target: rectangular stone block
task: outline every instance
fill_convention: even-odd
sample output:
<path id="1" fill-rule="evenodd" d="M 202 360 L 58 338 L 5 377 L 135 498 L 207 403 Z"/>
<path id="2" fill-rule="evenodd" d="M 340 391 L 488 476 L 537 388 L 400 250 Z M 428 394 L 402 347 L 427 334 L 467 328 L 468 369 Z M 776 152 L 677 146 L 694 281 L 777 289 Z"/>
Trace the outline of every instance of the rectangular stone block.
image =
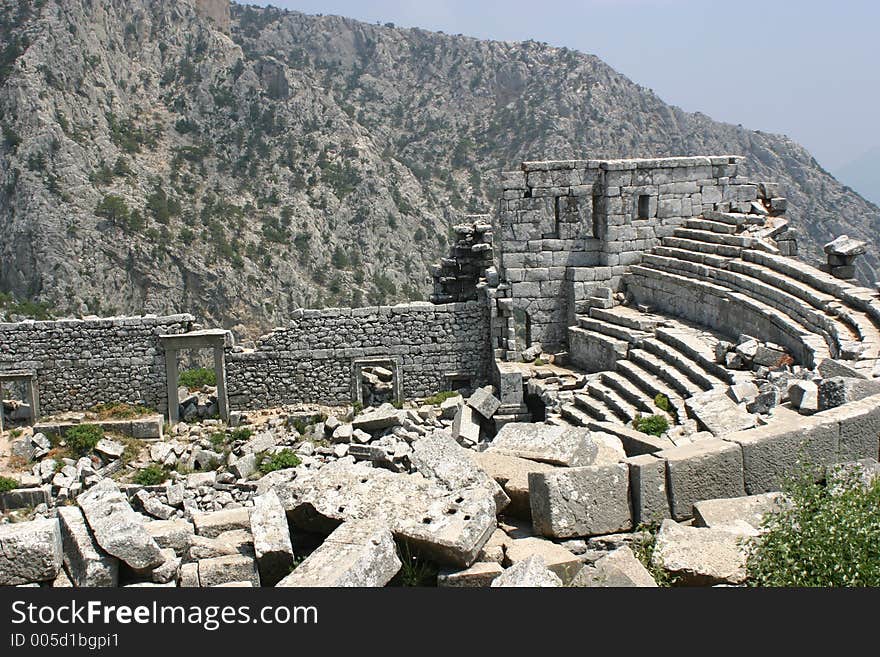
<path id="1" fill-rule="evenodd" d="M 807 466 L 824 472 L 824 466 L 835 463 L 838 459 L 840 426 L 836 420 L 823 420 L 819 415 L 808 418 L 797 416 L 791 418 L 779 418 L 769 426 L 728 435 L 725 439 L 739 445 L 742 450 L 745 492 L 750 495 L 780 490 L 786 478 L 796 476 Z"/>
<path id="2" fill-rule="evenodd" d="M 674 519 L 681 520 L 692 517 L 694 503 L 701 500 L 730 497 L 738 497 L 744 495 L 743 478 L 743 457 L 741 451 L 737 445 L 718 439 L 708 439 L 656 453 L 658 457 L 666 459 L 671 512 Z"/>
<path id="3" fill-rule="evenodd" d="M 245 555 L 229 555 L 202 560 L 198 562 L 198 575 L 200 587 L 210 587 L 235 582 L 250 582 L 256 587 L 260 586 L 260 581 L 255 559 Z"/>
<path id="4" fill-rule="evenodd" d="M 593 464 L 599 449 L 589 437 L 589 431 L 585 429 L 533 423 L 508 423 L 498 432 L 487 452 L 507 454 L 555 465 L 570 466 L 583 466 Z"/>
<path id="5" fill-rule="evenodd" d="M 7 586 L 36 583 L 54 580 L 58 575 L 62 565 L 62 540 L 58 521 L 53 519 L 0 525 L 0 585 Z"/>
<path id="6" fill-rule="evenodd" d="M 664 519 L 672 517 L 667 490 L 666 473 L 666 461 L 651 454 L 645 454 L 628 458 L 625 462 L 629 466 L 630 488 L 633 512 L 633 526 L 659 524 Z"/>
<path id="7" fill-rule="evenodd" d="M 308 557 L 286 577 L 278 583 L 277 587 L 383 587 L 399 572 L 402 565 L 390 530 L 378 520 L 345 521 L 325 539 L 324 543 Z"/>
<path id="8" fill-rule="evenodd" d="M 546 472 L 535 472 L 528 474 L 533 528 L 543 535 L 555 538 L 570 538 L 599 535 L 627 531 L 632 528 L 632 516 L 629 493 L 629 468 L 624 464 L 572 468 L 561 468 Z"/>
<path id="9" fill-rule="evenodd" d="M 197 535 L 214 538 L 227 531 L 243 529 L 250 531 L 251 526 L 249 509 L 245 508 L 238 508 L 213 512 L 193 514 L 193 522 Z"/>
<path id="10" fill-rule="evenodd" d="M 257 563 L 261 582 L 267 586 L 273 586 L 291 572 L 294 564 L 294 553 L 286 513 L 277 495 L 273 490 L 254 498 L 254 508 L 250 515 L 250 521 Z"/>
<path id="11" fill-rule="evenodd" d="M 88 526 L 81 510 L 75 506 L 62 506 L 57 509 L 62 539 L 64 564 L 72 582 L 76 587 L 117 587 L 118 583 L 119 560 L 101 549 Z"/>
<path id="12" fill-rule="evenodd" d="M 861 400 L 847 403 L 843 406 L 820 413 L 816 418 L 839 422 L 839 443 L 838 460 L 842 462 L 870 458 L 880 460 L 880 396 L 873 396 Z"/>

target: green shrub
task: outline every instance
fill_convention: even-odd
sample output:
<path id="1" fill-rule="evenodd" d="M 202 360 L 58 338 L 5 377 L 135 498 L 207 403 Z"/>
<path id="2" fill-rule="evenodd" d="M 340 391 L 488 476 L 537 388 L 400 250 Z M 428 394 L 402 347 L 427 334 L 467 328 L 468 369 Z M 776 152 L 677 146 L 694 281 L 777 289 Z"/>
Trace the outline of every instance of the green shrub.
<path id="1" fill-rule="evenodd" d="M 19 487 L 19 482 L 13 479 L 5 477 L 0 477 L 0 493 L 8 492 L 15 489 Z"/>
<path id="2" fill-rule="evenodd" d="M 653 563 L 653 555 L 656 545 L 656 540 L 659 529 L 659 525 L 640 525 L 637 530 L 641 535 L 638 539 L 632 542 L 631 547 L 634 554 L 651 574 L 658 586 L 663 587 L 669 587 L 674 585 L 676 580 L 674 576 L 670 575 L 664 568 L 660 567 Z"/>
<path id="3" fill-rule="evenodd" d="M 102 427 L 94 424 L 81 424 L 70 428 L 65 435 L 66 442 L 70 450 L 75 454 L 79 456 L 84 456 L 91 452 L 96 446 L 99 441 L 104 437 L 104 431 Z"/>
<path id="4" fill-rule="evenodd" d="M 231 436 L 231 441 L 246 441 L 253 435 L 253 431 L 250 429 L 245 427 L 241 427 L 233 430 Z"/>
<path id="5" fill-rule="evenodd" d="M 634 427 L 641 432 L 659 437 L 663 435 L 669 428 L 669 423 L 666 417 L 659 415 L 652 415 L 647 417 L 637 417 L 634 421 Z"/>
<path id="6" fill-rule="evenodd" d="M 203 368 L 195 368 L 183 371 L 179 375 L 179 385 L 184 386 L 192 390 L 201 388 L 205 386 L 216 386 L 216 374 L 213 369 Z"/>
<path id="7" fill-rule="evenodd" d="M 168 473 L 161 467 L 155 464 L 139 470 L 134 477 L 134 483 L 144 486 L 151 486 L 160 485 L 168 479 Z"/>
<path id="8" fill-rule="evenodd" d="M 670 400 L 667 396 L 659 392 L 654 399 L 654 405 L 659 409 L 665 412 L 670 412 L 671 408 Z"/>
<path id="9" fill-rule="evenodd" d="M 259 466 L 260 472 L 265 475 L 275 471 L 293 468 L 301 464 L 301 460 L 291 449 L 285 449 L 277 453 L 264 456 Z"/>
<path id="10" fill-rule="evenodd" d="M 220 431 L 212 434 L 209 439 L 212 445 L 216 449 L 221 448 L 227 444 L 228 438 L 225 432 Z"/>
<path id="11" fill-rule="evenodd" d="M 398 553 L 402 566 L 397 579 L 403 587 L 436 587 L 439 567 L 411 551 L 405 543 L 398 548 Z"/>
<path id="12" fill-rule="evenodd" d="M 445 391 L 436 394 L 423 400 L 423 403 L 427 405 L 439 405 L 443 402 L 450 398 L 457 396 L 459 394 L 455 391 Z"/>
<path id="13" fill-rule="evenodd" d="M 541 358 L 537 358 L 533 363 L 533 365 L 538 366 L 542 366 L 546 365 L 546 362 Z"/>
<path id="14" fill-rule="evenodd" d="M 827 485 L 815 482 L 816 478 L 806 471 L 783 487 L 791 503 L 781 510 L 766 516 L 763 525 L 766 532 L 749 544 L 747 564 L 750 585 L 776 587 L 880 587 L 880 478 L 867 486 L 861 478 L 858 468 L 833 474 Z"/>

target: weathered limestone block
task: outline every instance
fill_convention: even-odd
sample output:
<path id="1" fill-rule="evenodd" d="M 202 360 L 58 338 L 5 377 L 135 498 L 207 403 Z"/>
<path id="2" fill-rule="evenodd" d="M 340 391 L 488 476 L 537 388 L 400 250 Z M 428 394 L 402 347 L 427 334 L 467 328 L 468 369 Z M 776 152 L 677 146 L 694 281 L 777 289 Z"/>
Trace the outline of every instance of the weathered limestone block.
<path id="1" fill-rule="evenodd" d="M 725 434 L 747 429 L 754 427 L 756 423 L 755 417 L 739 406 L 724 392 L 719 390 L 713 390 L 689 397 L 685 403 L 689 415 L 693 417 L 715 436 L 724 436 Z"/>
<path id="2" fill-rule="evenodd" d="M 165 562 L 151 572 L 151 578 L 153 582 L 164 584 L 177 581 L 179 577 L 179 571 L 182 564 L 182 558 L 176 554 L 174 550 L 170 548 L 166 548 L 161 550 Z"/>
<path id="3" fill-rule="evenodd" d="M 184 588 L 198 588 L 200 585 L 198 572 L 199 566 L 198 562 L 194 562 L 192 563 L 187 563 L 182 565 L 179 571 L 178 586 Z"/>
<path id="4" fill-rule="evenodd" d="M 519 562 L 507 569 L 492 582 L 491 587 L 496 588 L 514 587 L 523 588 L 552 587 L 562 587 L 563 583 L 558 576 L 548 569 L 540 555 L 533 555 L 528 558 Z"/>
<path id="5" fill-rule="evenodd" d="M 529 492 L 528 477 L 530 472 L 544 472 L 553 470 L 556 466 L 495 452 L 471 452 L 470 456 L 478 466 L 498 483 L 510 499 L 510 504 L 505 510 L 506 514 L 522 518 L 531 518 L 531 508 L 529 500 Z"/>
<path id="6" fill-rule="evenodd" d="M 636 557 L 628 546 L 623 546 L 596 561 L 592 566 L 584 567 L 569 585 L 575 587 L 657 587 L 656 581 L 647 569 Z"/>
<path id="7" fill-rule="evenodd" d="M 515 565 L 534 556 L 539 556 L 542 560 L 543 564 L 566 584 L 572 581 L 583 566 L 582 561 L 574 554 L 562 546 L 545 539 L 537 537 L 523 537 L 525 538 L 510 539 L 505 544 L 505 558 L 504 565 Z"/>
<path id="8" fill-rule="evenodd" d="M 742 449 L 742 458 L 745 489 L 745 494 L 751 495 L 779 490 L 787 477 L 797 475 L 805 465 L 820 468 L 838 461 L 840 426 L 838 422 L 825 420 L 822 413 L 808 418 L 792 413 L 792 417 L 779 415 L 772 424 L 761 428 L 728 435 L 726 439 L 739 445 Z M 734 497 L 742 495 L 721 494 L 708 497 Z"/>
<path id="9" fill-rule="evenodd" d="M 667 518 L 671 518 L 671 512 L 667 490 L 666 469 L 666 460 L 651 454 L 646 454 L 628 458 L 626 462 L 629 467 L 630 488 L 633 510 L 633 526 L 658 523 Z"/>
<path id="10" fill-rule="evenodd" d="M 57 509 L 63 547 L 64 563 L 75 587 L 117 587 L 118 583 L 119 559 L 108 554 L 99 546 L 87 524 L 82 511 L 77 506 L 62 506 Z"/>
<path id="11" fill-rule="evenodd" d="M 839 426 L 839 447 L 837 461 L 847 461 L 868 458 L 880 459 L 880 395 L 875 395 L 863 399 L 851 402 L 841 407 L 823 412 L 818 416 L 826 422 L 837 422 Z"/>
<path id="12" fill-rule="evenodd" d="M 147 532 L 156 542 L 160 549 L 172 548 L 178 556 L 187 554 L 194 536 L 194 527 L 189 521 L 182 520 L 160 520 L 146 523 L 145 528 Z"/>
<path id="13" fill-rule="evenodd" d="M 0 586 L 10 586 L 55 580 L 62 566 L 62 539 L 58 520 L 47 519 L 20 523 L 0 525 Z"/>
<path id="14" fill-rule="evenodd" d="M 880 395 L 880 381 L 857 378 L 834 377 L 834 378 L 824 380 L 819 384 L 818 401 L 820 411 L 838 407 L 871 396 Z"/>
<path id="15" fill-rule="evenodd" d="M 265 494 L 254 498 L 254 507 L 250 517 L 250 521 L 256 558 L 262 583 L 267 586 L 273 586 L 290 572 L 294 564 L 294 553 L 286 513 L 277 495 L 273 490 Z"/>
<path id="16" fill-rule="evenodd" d="M 497 513 L 502 512 L 511 500 L 495 480 L 479 467 L 474 456 L 478 453 L 465 449 L 457 444 L 449 433 L 439 430 L 428 436 L 424 437 L 415 442 L 410 459 L 415 468 L 427 478 L 435 479 L 451 490 L 472 487 L 485 487 L 487 491 L 495 500 Z"/>
<path id="17" fill-rule="evenodd" d="M 700 501 L 694 504 L 694 526 L 716 529 L 727 529 L 735 531 L 741 522 L 746 523 L 755 529 L 760 530 L 764 518 L 767 514 L 781 510 L 785 507 L 785 496 L 777 492 L 728 499 L 716 499 Z"/>
<path id="18" fill-rule="evenodd" d="M 533 525 L 536 531 L 546 536 L 557 538 L 571 538 L 607 534 L 626 531 L 632 528 L 632 518 L 629 493 L 629 468 L 625 464 L 563 468 L 548 472 L 529 474 L 530 499 Z"/>
<path id="19" fill-rule="evenodd" d="M 210 538 L 215 538 L 224 532 L 239 529 L 245 529 L 249 531 L 251 526 L 250 513 L 247 508 L 237 508 L 211 512 L 193 514 L 193 522 L 196 534 Z"/>
<path id="20" fill-rule="evenodd" d="M 200 587 L 209 587 L 232 582 L 250 581 L 255 587 L 261 586 L 255 559 L 249 556 L 238 554 L 200 560 L 198 564 L 198 578 Z"/>
<path id="21" fill-rule="evenodd" d="M 740 584 L 746 580 L 746 553 L 742 544 L 744 535 L 720 529 L 699 528 L 680 525 L 671 520 L 664 520 L 657 536 L 652 562 L 677 578 L 678 582 L 684 585 L 704 586 L 718 584 Z"/>
<path id="22" fill-rule="evenodd" d="M 819 407 L 818 394 L 818 385 L 812 381 L 806 380 L 799 380 L 790 385 L 788 389 L 789 398 L 792 406 L 802 414 L 807 415 L 812 414 L 817 412 Z"/>
<path id="23" fill-rule="evenodd" d="M 467 566 L 471 565 L 496 526 L 494 498 L 482 487 L 451 490 L 418 474 L 397 474 L 344 459 L 302 474 L 289 483 L 277 485 L 276 491 L 295 526 L 314 531 L 328 531 L 340 521 L 369 518 L 381 518 L 396 537 L 439 562 Z"/>
<path id="24" fill-rule="evenodd" d="M 582 428 L 557 426 L 546 424 L 518 423 L 508 423 L 498 432 L 487 452 L 506 454 L 551 464 L 571 467 L 593 465 L 598 453 L 598 448 L 590 438 L 590 432 Z"/>
<path id="25" fill-rule="evenodd" d="M 453 422 L 452 429 L 452 436 L 459 442 L 464 445 L 469 446 L 477 445 L 480 441 L 480 426 L 476 412 L 469 405 L 461 405 L 457 409 Z"/>
<path id="26" fill-rule="evenodd" d="M 395 426 L 400 425 L 402 421 L 402 413 L 396 409 L 390 404 L 385 404 L 375 409 L 370 410 L 358 416 L 351 422 L 354 429 L 360 429 L 368 432 L 377 431 Z"/>
<path id="27" fill-rule="evenodd" d="M 103 479 L 91 489 L 79 496 L 77 500 L 92 531 L 96 541 L 104 551 L 120 559 L 136 570 L 145 570 L 161 565 L 164 561 L 159 547 L 146 530 L 143 518 L 133 510 L 126 497 L 111 479 Z"/>
<path id="28" fill-rule="evenodd" d="M 441 572 L 438 576 L 438 587 L 473 588 L 489 587 L 496 578 L 501 575 L 504 571 L 503 567 L 497 562 L 477 562 L 468 569 L 456 571 L 449 571 Z"/>
<path id="29" fill-rule="evenodd" d="M 827 379 L 838 377 L 857 378 L 864 379 L 868 378 L 864 374 L 852 367 L 844 361 L 826 358 L 819 363 L 817 369 L 822 378 Z"/>
<path id="30" fill-rule="evenodd" d="M 483 417 L 489 421 L 501 405 L 501 401 L 493 394 L 491 387 L 477 388 L 467 401 L 468 405 L 479 413 Z"/>
<path id="31" fill-rule="evenodd" d="M 278 583 L 277 587 L 383 587 L 399 572 L 402 567 L 391 532 L 379 519 L 345 521 L 325 539 L 324 543 L 287 576 Z"/>
<path id="32" fill-rule="evenodd" d="M 656 455 L 667 460 L 667 481 L 672 517 L 679 520 L 691 517 L 694 503 L 701 500 L 728 497 L 739 497 L 745 494 L 743 486 L 743 457 L 739 445 L 717 439 L 709 439 L 662 451 Z"/>

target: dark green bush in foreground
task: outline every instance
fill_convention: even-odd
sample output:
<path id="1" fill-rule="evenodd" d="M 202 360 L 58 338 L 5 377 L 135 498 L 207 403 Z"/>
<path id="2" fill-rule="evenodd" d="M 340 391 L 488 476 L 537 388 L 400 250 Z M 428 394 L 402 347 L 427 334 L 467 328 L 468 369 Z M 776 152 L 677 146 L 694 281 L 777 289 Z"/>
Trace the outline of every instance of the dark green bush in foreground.
<path id="1" fill-rule="evenodd" d="M 646 417 L 639 417 L 634 421 L 634 425 L 637 430 L 641 432 L 659 437 L 663 435 L 669 428 L 668 420 L 664 416 L 658 415 L 654 415 Z"/>
<path id="2" fill-rule="evenodd" d="M 0 493 L 8 492 L 15 489 L 19 487 L 19 482 L 13 479 L 5 477 L 0 477 Z"/>
<path id="3" fill-rule="evenodd" d="M 286 469 L 293 468 L 301 464 L 301 460 L 291 449 L 285 449 L 277 453 L 265 456 L 259 466 L 259 470 L 263 475 L 276 471 Z"/>
<path id="4" fill-rule="evenodd" d="M 857 469 L 835 474 L 828 485 L 814 483 L 813 478 L 805 474 L 785 487 L 791 502 L 790 508 L 766 516 L 764 523 L 767 533 L 756 539 L 749 548 L 748 567 L 749 581 L 752 586 L 786 587 L 880 587 L 880 478 L 869 486 L 864 483 Z"/>
<path id="5" fill-rule="evenodd" d="M 134 483 L 144 486 L 154 486 L 164 483 L 168 478 L 168 473 L 161 467 L 157 465 L 152 465 L 139 470 L 134 477 Z"/>
<path id="6" fill-rule="evenodd" d="M 84 456 L 90 453 L 104 436 L 104 431 L 99 425 L 91 424 L 81 424 L 70 428 L 65 435 L 65 440 L 71 452 L 79 456 Z"/>

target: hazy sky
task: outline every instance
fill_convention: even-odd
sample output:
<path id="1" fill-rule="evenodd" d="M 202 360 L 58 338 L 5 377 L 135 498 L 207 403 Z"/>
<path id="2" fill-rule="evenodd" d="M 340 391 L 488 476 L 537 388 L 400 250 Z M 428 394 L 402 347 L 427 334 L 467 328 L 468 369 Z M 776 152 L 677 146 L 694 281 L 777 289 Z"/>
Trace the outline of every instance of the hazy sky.
<path id="1" fill-rule="evenodd" d="M 337 14 L 372 22 L 382 22 L 500 40 L 537 40 L 594 54 L 637 83 L 654 90 L 663 99 L 688 111 L 700 111 L 715 119 L 766 131 L 786 134 L 808 147 L 823 166 L 833 171 L 880 144 L 880 0 L 838 0 L 834 2 L 805 0 L 277 0 L 271 4 L 310 13 Z"/>

